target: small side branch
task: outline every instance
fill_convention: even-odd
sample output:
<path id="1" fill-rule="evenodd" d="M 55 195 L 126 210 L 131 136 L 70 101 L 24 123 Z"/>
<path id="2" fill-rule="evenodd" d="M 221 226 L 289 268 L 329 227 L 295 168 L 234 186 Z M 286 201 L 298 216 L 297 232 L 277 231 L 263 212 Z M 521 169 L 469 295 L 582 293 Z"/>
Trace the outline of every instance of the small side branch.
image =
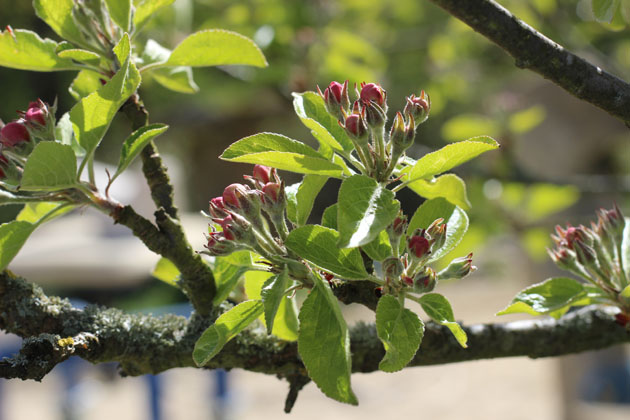
<path id="1" fill-rule="evenodd" d="M 630 126 L 630 84 L 592 64 L 562 47 L 517 18 L 513 14 L 493 0 L 429 0 L 459 19 L 509 53 L 515 60 L 518 68 L 526 68 L 539 74 L 578 98 L 594 105 L 623 121 Z"/>

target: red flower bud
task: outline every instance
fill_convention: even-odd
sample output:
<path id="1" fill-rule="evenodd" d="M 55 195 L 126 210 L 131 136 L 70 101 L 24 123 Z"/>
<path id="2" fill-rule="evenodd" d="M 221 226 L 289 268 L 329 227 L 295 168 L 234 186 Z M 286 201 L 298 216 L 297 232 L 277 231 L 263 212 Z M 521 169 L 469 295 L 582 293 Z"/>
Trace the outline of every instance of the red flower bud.
<path id="1" fill-rule="evenodd" d="M 46 126 L 46 116 L 44 110 L 40 107 L 38 103 L 32 102 L 29 107 L 25 114 L 25 120 L 30 123 L 36 123 L 42 126 Z"/>
<path id="2" fill-rule="evenodd" d="M 464 277 L 477 269 L 472 264 L 472 252 L 466 256 L 454 259 L 451 262 L 447 267 L 438 274 L 438 278 L 441 280 L 460 279 Z"/>
<path id="3" fill-rule="evenodd" d="M 269 167 L 262 165 L 258 165 L 258 164 L 254 166 L 253 173 L 253 177 L 257 180 L 264 184 L 265 184 L 269 183 L 271 178 L 273 169 Z"/>
<path id="4" fill-rule="evenodd" d="M 326 101 L 330 100 L 332 95 L 337 103 L 341 103 L 342 99 L 344 85 L 336 81 L 332 81 L 329 85 L 324 92 L 324 98 Z"/>
<path id="5" fill-rule="evenodd" d="M 212 217 L 220 219 L 225 217 L 229 214 L 225 208 L 224 203 L 222 197 L 216 197 L 211 199 L 209 205 L 209 212 Z"/>
<path id="6" fill-rule="evenodd" d="M 408 244 L 408 251 L 412 254 L 412 258 L 414 257 L 418 259 L 424 258 L 428 253 L 430 248 L 430 244 L 428 240 L 424 236 L 418 235 L 414 235 L 409 239 Z"/>
<path id="7" fill-rule="evenodd" d="M 284 189 L 282 183 L 275 183 L 269 182 L 264 186 L 262 190 L 263 194 L 262 197 L 263 203 L 268 204 L 276 204 L 284 202 Z"/>
<path id="8" fill-rule="evenodd" d="M 379 85 L 374 83 L 370 83 L 366 84 L 361 82 L 361 87 L 360 98 L 364 103 L 368 103 L 372 101 L 376 102 L 379 106 L 383 107 L 385 103 L 386 97 L 386 91 Z"/>
<path id="9" fill-rule="evenodd" d="M 346 117 L 343 126 L 348 134 L 355 139 L 367 141 L 367 125 L 362 115 L 358 113 L 352 113 Z"/>
<path id="10" fill-rule="evenodd" d="M 26 142 L 30 140 L 30 136 L 26 127 L 23 120 L 16 120 L 18 121 L 13 121 L 5 125 L 0 131 L 0 142 L 6 146 L 13 147 L 17 145 L 22 142 Z"/>
<path id="11" fill-rule="evenodd" d="M 428 95 L 423 91 L 422 91 L 419 97 L 412 94 L 411 96 L 407 97 L 407 102 L 403 111 L 406 116 L 412 116 L 414 121 L 415 127 L 427 120 L 430 110 L 430 99 Z"/>
<path id="12" fill-rule="evenodd" d="M 347 90 L 348 86 L 348 81 L 346 80 L 343 85 L 340 82 L 332 81 L 322 94 L 321 89 L 317 87 L 319 94 L 323 98 L 327 111 L 332 115 L 339 120 L 342 119 L 342 113 L 350 108 L 350 102 Z"/>
<path id="13" fill-rule="evenodd" d="M 437 282 L 436 273 L 431 267 L 425 267 L 415 275 L 413 280 L 414 292 L 419 293 L 427 293 L 431 291 L 435 288 Z"/>

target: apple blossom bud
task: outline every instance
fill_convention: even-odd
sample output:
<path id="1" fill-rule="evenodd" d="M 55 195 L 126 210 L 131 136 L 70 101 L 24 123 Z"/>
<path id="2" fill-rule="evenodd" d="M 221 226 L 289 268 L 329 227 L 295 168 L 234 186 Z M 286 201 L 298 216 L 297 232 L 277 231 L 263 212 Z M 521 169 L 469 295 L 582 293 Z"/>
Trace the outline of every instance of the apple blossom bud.
<path id="1" fill-rule="evenodd" d="M 344 124 L 340 124 L 352 138 L 362 145 L 367 144 L 368 138 L 367 124 L 361 113 L 353 113 L 345 117 Z"/>
<path id="2" fill-rule="evenodd" d="M 223 232 L 211 232 L 207 237 L 208 242 L 204 247 L 209 251 L 201 251 L 204 253 L 213 256 L 223 256 L 228 255 L 240 249 L 239 245 L 235 242 L 224 237 Z"/>
<path id="3" fill-rule="evenodd" d="M 417 273 L 416 273 L 413 279 L 413 291 L 416 293 L 427 293 L 432 291 L 435 287 L 437 283 L 437 277 L 435 271 L 429 267 L 425 267 Z"/>
<path id="4" fill-rule="evenodd" d="M 231 214 L 219 221 L 220 224 L 223 230 L 223 234 L 226 239 L 236 241 L 248 245 L 252 245 L 256 243 L 255 235 L 254 235 L 251 223 L 241 216 L 235 214 Z"/>
<path id="5" fill-rule="evenodd" d="M 472 252 L 466 256 L 454 259 L 451 262 L 447 267 L 438 274 L 438 280 L 460 279 L 464 277 L 477 269 L 472 264 Z"/>
<path id="6" fill-rule="evenodd" d="M 443 246 L 446 241 L 446 234 L 447 224 L 445 223 L 443 218 L 437 218 L 426 230 L 426 234 L 430 237 L 431 247 L 431 252 L 435 252 Z"/>
<path id="7" fill-rule="evenodd" d="M 257 164 L 256 166 L 255 164 L 253 171 L 253 175 L 254 179 L 260 181 L 263 185 L 269 183 L 272 175 L 272 171 L 273 169 L 267 166 Z"/>
<path id="8" fill-rule="evenodd" d="M 343 117 L 343 111 L 347 111 L 350 106 L 350 102 L 348 92 L 348 81 L 346 80 L 343 85 L 340 82 L 332 81 L 322 94 L 319 85 L 317 88 L 320 95 L 323 98 L 327 111 L 340 121 Z"/>
<path id="9" fill-rule="evenodd" d="M 25 124 L 23 120 L 18 120 L 10 122 L 0 129 L 0 142 L 5 146 L 10 147 L 14 147 L 19 144 L 30 140 L 30 136 Z"/>
<path id="10" fill-rule="evenodd" d="M 383 261 L 382 266 L 383 271 L 386 277 L 392 279 L 398 279 L 404 270 L 404 267 L 402 263 L 399 258 L 395 257 L 389 257 Z"/>
<path id="11" fill-rule="evenodd" d="M 360 99 L 364 104 L 368 104 L 372 101 L 376 103 L 380 107 L 386 109 L 386 99 L 387 95 L 385 90 L 379 85 L 374 83 L 361 83 Z"/>
<path id="12" fill-rule="evenodd" d="M 392 145 L 392 155 L 399 156 L 406 150 L 413 145 L 415 136 L 415 126 L 413 120 L 413 116 L 410 116 L 410 120 L 408 124 L 405 124 L 403 115 L 399 112 L 397 112 L 390 130 L 390 141 Z"/>
<path id="13" fill-rule="evenodd" d="M 235 183 L 230 185 L 225 188 L 222 197 L 225 208 L 232 211 L 245 216 L 246 219 L 251 220 L 260 216 L 261 199 L 260 197 L 261 191 L 253 190 L 244 185 Z"/>
<path id="14" fill-rule="evenodd" d="M 423 91 L 422 91 L 419 97 L 412 94 L 411 96 L 407 97 L 407 102 L 403 111 L 404 115 L 413 117 L 414 123 L 416 127 L 427 120 L 429 115 L 430 109 L 430 99 L 428 95 Z"/>
<path id="15" fill-rule="evenodd" d="M 37 102 L 31 102 L 26 112 L 24 117 L 27 122 L 33 124 L 33 123 L 38 124 L 42 126 L 46 125 L 47 110 L 42 101 L 41 105 Z"/>
<path id="16" fill-rule="evenodd" d="M 423 234 L 413 234 L 409 239 L 407 244 L 407 248 L 412 259 L 421 260 L 426 258 L 430 252 L 430 244 L 427 238 L 424 237 Z"/>

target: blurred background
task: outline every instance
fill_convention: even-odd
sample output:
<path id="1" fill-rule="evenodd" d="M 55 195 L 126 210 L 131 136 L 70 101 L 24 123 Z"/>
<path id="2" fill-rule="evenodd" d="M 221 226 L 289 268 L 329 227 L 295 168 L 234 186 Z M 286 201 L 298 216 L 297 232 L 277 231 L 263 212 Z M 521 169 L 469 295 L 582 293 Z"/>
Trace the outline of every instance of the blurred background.
<path id="1" fill-rule="evenodd" d="M 431 118 L 421 126 L 410 156 L 417 158 L 448 143 L 483 134 L 493 136 L 503 147 L 454 170 L 466 181 L 472 206 L 470 230 L 451 258 L 474 252 L 478 272 L 458 283 L 438 286 L 452 301 L 457 318 L 467 323 L 510 321 L 518 317 L 494 318 L 521 288 L 560 273 L 545 255 L 554 224 L 586 224 L 600 207 L 610 208 L 615 201 L 630 216 L 630 133 L 621 122 L 594 107 L 576 99 L 539 76 L 517 68 L 506 53 L 429 2 L 413 0 L 240 0 L 178 0 L 155 17 L 135 41 L 139 52 L 149 38 L 171 49 L 190 32 L 212 28 L 232 29 L 253 39 L 262 49 L 270 65 L 265 69 L 235 67 L 194 70 L 194 82 L 178 89 L 197 93 L 173 92 L 154 80 L 144 80 L 140 92 L 154 122 L 165 122 L 171 128 L 156 141 L 175 180 L 178 204 L 186 212 L 185 225 L 196 250 L 201 250 L 206 222 L 196 214 L 229 183 L 239 182 L 252 165 L 225 163 L 217 158 L 230 143 L 257 132 L 272 131 L 316 145 L 293 111 L 291 93 L 328 86 L 329 81 L 378 82 L 387 90 L 391 116 L 404 106 L 404 98 L 423 89 L 432 97 Z M 354 375 L 353 383 L 361 405 L 354 409 L 327 399 L 311 383 L 299 397 L 292 417 L 319 418 L 323 415 L 350 418 L 403 417 L 504 419 L 612 419 L 630 416 L 630 352 L 626 345 L 600 355 L 533 361 L 521 358 L 411 369 L 395 374 Z M 274 378 L 238 371 L 226 375 L 190 370 L 173 371 L 153 377 L 119 379 L 113 366 L 94 368 L 72 359 L 39 383 L 0 380 L 0 419 L 78 419 L 89 418 L 150 419 L 273 418 L 280 416 L 288 386 Z M 157 259 L 122 227 L 113 225 L 105 216 L 81 210 L 43 227 L 27 244 L 9 268 L 53 293 L 74 298 L 78 304 L 97 302 L 129 310 L 189 312 L 183 294 L 149 275 Z M 501 4 L 546 36 L 622 79 L 630 80 L 630 0 L 623 0 L 611 23 L 596 22 L 589 0 L 501 0 Z M 0 118 L 7 122 L 37 97 L 51 103 L 58 98 L 58 118 L 76 103 L 68 90 L 76 73 L 32 73 L 0 68 Z M 30 2 L 0 1 L 0 27 L 26 28 L 53 39 L 59 38 L 34 15 Z M 115 183 L 111 195 L 149 215 L 154 210 L 137 168 Z M 117 117 L 98 154 L 97 173 L 105 180 L 105 167 L 114 167 L 130 127 L 122 115 Z M 317 199 L 311 222 L 318 223 L 324 209 L 335 201 L 338 184 L 331 179 Z M 20 347 L 17 337 L 0 335 L 0 355 L 9 355 Z M 406 213 L 411 215 L 423 199 L 404 191 L 399 195 Z M 350 305 L 347 309 L 349 319 L 372 319 L 368 312 Z M 20 207 L 1 206 L 0 222 L 12 219 Z M 283 173 L 289 184 L 299 179 Z"/>

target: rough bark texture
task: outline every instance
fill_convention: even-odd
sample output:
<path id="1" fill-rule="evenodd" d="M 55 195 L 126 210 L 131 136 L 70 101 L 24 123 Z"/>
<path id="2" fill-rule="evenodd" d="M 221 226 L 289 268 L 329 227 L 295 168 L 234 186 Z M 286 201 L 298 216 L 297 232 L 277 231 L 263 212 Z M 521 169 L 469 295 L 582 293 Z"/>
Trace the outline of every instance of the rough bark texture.
<path id="1" fill-rule="evenodd" d="M 623 121 L 630 127 L 630 84 L 577 56 L 535 30 L 493 0 L 429 0 L 444 9 L 450 14 L 459 19 L 509 53 L 515 59 L 517 67 L 532 70 L 561 87 L 578 98 L 594 105 Z"/>
<path id="2" fill-rule="evenodd" d="M 0 328 L 28 339 L 19 355 L 0 362 L 0 377 L 18 377 L 24 379 L 40 379 L 58 363 L 74 354 L 93 363 L 118 361 L 123 375 L 137 375 L 159 372 L 173 368 L 194 366 L 191 354 L 197 338 L 225 307 L 216 308 L 212 316 L 206 317 L 194 315 L 189 319 L 172 315 L 157 317 L 140 314 L 128 314 L 116 309 L 92 306 L 81 309 L 73 308 L 67 300 L 46 296 L 40 288 L 5 271 L 0 276 Z M 469 337 L 469 349 L 463 349 L 456 342 L 447 328 L 433 323 L 427 324 L 422 345 L 409 366 L 431 365 L 512 356 L 547 357 L 603 348 L 617 344 L 630 342 L 630 332 L 615 322 L 613 314 L 603 310 L 585 308 L 570 314 L 559 320 L 548 319 L 491 324 L 481 324 L 464 327 Z M 298 355 L 296 342 L 279 341 L 261 328 L 246 330 L 228 343 L 206 368 L 239 368 L 274 375 L 289 380 L 295 397 L 306 379 L 304 367 Z M 370 372 L 378 370 L 378 365 L 384 354 L 383 346 L 377 336 L 374 325 L 360 323 L 350 328 L 353 372 Z M 293 405 L 290 397 L 286 405 Z"/>

